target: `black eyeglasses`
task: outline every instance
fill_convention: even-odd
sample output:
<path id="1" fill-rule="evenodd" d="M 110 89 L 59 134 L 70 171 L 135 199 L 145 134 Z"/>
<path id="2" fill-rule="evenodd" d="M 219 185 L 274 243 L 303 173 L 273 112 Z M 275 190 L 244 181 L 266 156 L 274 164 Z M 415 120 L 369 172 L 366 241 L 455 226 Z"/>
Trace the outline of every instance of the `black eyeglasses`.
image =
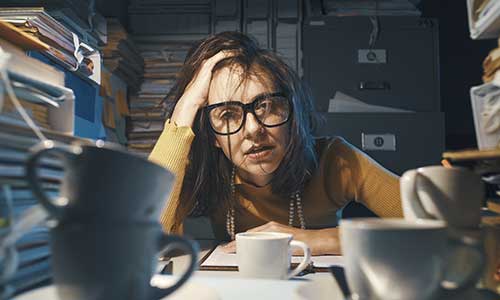
<path id="1" fill-rule="evenodd" d="M 292 107 L 288 98 L 281 92 L 261 94 L 255 97 L 253 101 L 247 104 L 237 101 L 230 101 L 213 104 L 205 107 L 205 110 L 208 116 L 212 130 L 219 135 L 230 135 L 239 131 L 245 123 L 247 113 L 251 112 L 259 123 L 266 127 L 276 127 L 282 125 L 288 121 L 292 111 Z"/>

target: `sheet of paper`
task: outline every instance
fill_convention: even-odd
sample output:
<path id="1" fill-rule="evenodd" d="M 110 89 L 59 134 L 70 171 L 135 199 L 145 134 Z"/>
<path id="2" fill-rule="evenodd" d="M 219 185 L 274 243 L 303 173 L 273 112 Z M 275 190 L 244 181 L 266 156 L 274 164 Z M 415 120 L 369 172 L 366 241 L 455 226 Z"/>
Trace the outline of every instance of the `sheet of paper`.
<path id="1" fill-rule="evenodd" d="M 403 109 L 377 105 L 368 104 L 358 99 L 343 93 L 339 91 L 337 91 L 333 99 L 330 99 L 329 105 L 328 112 L 340 113 L 344 112 L 349 113 L 409 113 L 413 111 Z"/>
<path id="2" fill-rule="evenodd" d="M 236 254 L 232 253 L 225 253 L 219 245 L 201 265 L 202 266 L 237 266 L 237 261 Z M 314 267 L 320 267 L 318 268 L 328 267 L 332 265 L 343 266 L 344 264 L 343 256 L 327 255 L 322 256 L 312 256 L 312 259 Z M 303 257 L 301 256 L 292 256 L 292 263 L 300 263 Z"/>

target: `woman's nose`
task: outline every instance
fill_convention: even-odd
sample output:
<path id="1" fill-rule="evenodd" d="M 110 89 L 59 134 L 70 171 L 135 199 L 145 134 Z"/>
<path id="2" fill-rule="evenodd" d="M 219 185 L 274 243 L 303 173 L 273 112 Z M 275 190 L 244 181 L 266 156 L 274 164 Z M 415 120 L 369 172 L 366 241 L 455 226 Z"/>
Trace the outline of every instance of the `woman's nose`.
<path id="1" fill-rule="evenodd" d="M 261 134 L 263 130 L 263 127 L 256 118 L 251 112 L 248 112 L 246 117 L 246 121 L 244 125 L 245 134 L 250 136 L 254 135 Z"/>

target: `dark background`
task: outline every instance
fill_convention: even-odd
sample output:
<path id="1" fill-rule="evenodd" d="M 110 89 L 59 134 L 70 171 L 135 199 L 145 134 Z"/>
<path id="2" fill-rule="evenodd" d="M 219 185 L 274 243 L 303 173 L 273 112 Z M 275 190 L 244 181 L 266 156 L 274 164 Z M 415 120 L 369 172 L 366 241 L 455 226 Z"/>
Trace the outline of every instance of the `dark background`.
<path id="1" fill-rule="evenodd" d="M 470 87 L 481 84 L 482 62 L 487 55 L 497 44 L 497 40 L 472 40 L 469 35 L 466 1 L 454 0 L 422 0 L 419 5 L 422 11 L 422 16 L 436 18 L 439 20 L 440 71 L 441 103 L 442 110 L 445 114 L 446 134 L 445 144 L 447 150 L 454 150 L 476 147 L 476 142 L 469 95 Z M 116 0 L 98 0 L 97 6 L 102 15 L 118 17 L 125 26 L 128 22 L 127 13 L 128 1 Z M 308 0 L 313 6 L 322 1 Z"/>

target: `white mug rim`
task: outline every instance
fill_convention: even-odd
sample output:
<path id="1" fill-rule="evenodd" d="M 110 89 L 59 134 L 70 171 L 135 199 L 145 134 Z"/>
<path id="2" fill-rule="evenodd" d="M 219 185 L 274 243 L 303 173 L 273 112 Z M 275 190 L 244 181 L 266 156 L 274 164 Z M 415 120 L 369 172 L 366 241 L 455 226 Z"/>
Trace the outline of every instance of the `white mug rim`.
<path id="1" fill-rule="evenodd" d="M 237 233 L 235 237 L 238 239 L 263 240 L 278 240 L 284 239 L 291 240 L 293 237 L 293 235 L 288 233 L 265 231 L 267 232 L 245 232 Z"/>
<path id="2" fill-rule="evenodd" d="M 430 165 L 428 166 L 419 167 L 415 170 L 420 173 L 425 173 L 426 171 L 430 171 L 437 170 L 450 173 L 470 173 L 475 174 L 468 169 L 464 167 L 458 166 L 448 167 L 437 165 Z"/>

